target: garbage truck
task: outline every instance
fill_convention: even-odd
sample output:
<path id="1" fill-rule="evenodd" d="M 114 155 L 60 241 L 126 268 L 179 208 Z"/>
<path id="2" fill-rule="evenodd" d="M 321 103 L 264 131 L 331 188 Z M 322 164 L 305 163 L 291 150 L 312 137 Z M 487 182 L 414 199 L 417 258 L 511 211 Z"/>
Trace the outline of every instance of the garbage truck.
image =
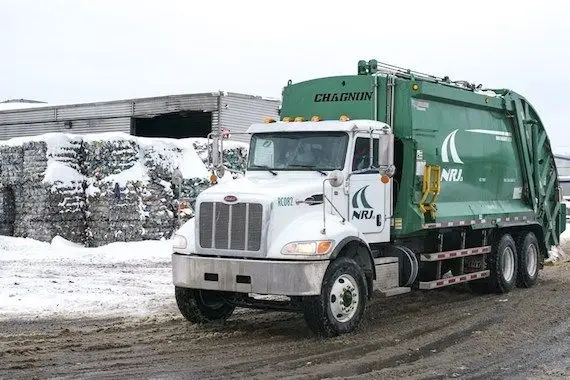
<path id="1" fill-rule="evenodd" d="M 297 83 L 288 82 L 283 89 L 280 116 L 248 126 L 250 138 L 247 169 L 241 178 L 222 182 L 223 156 L 212 165 L 212 181 L 216 183 L 197 196 L 195 215 L 172 236 L 172 271 L 176 302 L 182 315 L 193 324 L 226 320 L 237 307 L 295 311 L 302 313 L 309 328 L 317 335 L 328 337 L 355 331 L 365 316 L 366 304 L 373 297 L 393 297 L 413 291 L 427 291 L 460 284 L 475 293 L 507 293 L 517 288 L 532 288 L 552 247 L 557 245 L 565 226 L 565 215 L 555 162 L 547 133 L 535 108 L 522 96 L 509 89 L 484 89 L 481 85 L 422 73 L 371 60 L 358 62 L 357 74 L 319 78 Z M 212 134 L 213 147 L 223 144 L 223 136 Z"/>

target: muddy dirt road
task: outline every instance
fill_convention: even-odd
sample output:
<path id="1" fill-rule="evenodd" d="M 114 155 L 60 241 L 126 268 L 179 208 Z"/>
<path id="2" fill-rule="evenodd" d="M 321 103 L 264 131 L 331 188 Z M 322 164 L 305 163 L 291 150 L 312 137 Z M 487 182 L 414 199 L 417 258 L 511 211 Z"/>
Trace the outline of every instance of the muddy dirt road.
<path id="1" fill-rule="evenodd" d="M 541 272 L 539 285 L 527 290 L 517 289 L 507 295 L 477 296 L 459 288 L 412 294 L 386 300 L 376 298 L 368 306 L 364 323 L 358 333 L 333 339 L 323 340 L 312 337 L 300 315 L 288 313 L 244 311 L 237 312 L 225 325 L 199 327 L 190 325 L 179 316 L 174 304 L 160 315 L 147 319 L 15 321 L 0 322 L 0 379 L 87 378 L 99 379 L 108 378 L 204 379 L 213 378 L 382 378 L 433 379 L 460 378 L 570 378 L 570 263 L 556 267 L 548 267 Z"/>

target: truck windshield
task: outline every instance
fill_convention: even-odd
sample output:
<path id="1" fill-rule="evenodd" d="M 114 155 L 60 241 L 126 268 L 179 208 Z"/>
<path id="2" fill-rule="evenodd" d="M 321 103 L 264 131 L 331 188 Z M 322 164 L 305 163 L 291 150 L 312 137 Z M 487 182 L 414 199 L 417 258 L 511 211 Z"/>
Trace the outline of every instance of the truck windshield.
<path id="1" fill-rule="evenodd" d="M 251 140 L 248 166 L 248 170 L 293 170 L 297 171 L 304 170 L 308 171 L 315 170 L 343 170 L 345 162 L 348 139 L 348 135 L 344 132 L 275 132 L 254 134 Z"/>

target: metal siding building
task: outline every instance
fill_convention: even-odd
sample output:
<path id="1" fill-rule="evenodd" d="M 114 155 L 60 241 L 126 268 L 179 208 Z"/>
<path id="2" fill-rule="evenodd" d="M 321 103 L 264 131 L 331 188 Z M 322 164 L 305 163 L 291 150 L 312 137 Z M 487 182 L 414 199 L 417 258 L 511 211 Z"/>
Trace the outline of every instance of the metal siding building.
<path id="1" fill-rule="evenodd" d="M 264 118 L 269 117 L 280 119 L 277 112 L 280 102 L 275 100 L 270 100 L 252 96 L 234 94 L 233 96 L 221 97 L 222 105 L 221 103 L 222 112 L 221 125 L 233 132 L 245 132 L 252 122 L 263 122 Z M 231 139 L 235 140 L 248 141 L 248 135 L 233 135 Z"/>
<path id="2" fill-rule="evenodd" d="M 209 93 L 189 94 L 69 105 L 53 106 L 42 106 L 0 111 L 0 140 L 56 132 L 64 132 L 78 134 L 109 132 L 123 132 L 135 135 L 171 137 L 205 137 L 211 131 L 216 131 L 220 128 L 227 128 L 232 132 L 244 132 L 251 123 L 262 122 L 265 117 L 278 118 L 279 101 L 248 95 L 233 93 L 215 92 Z M 245 141 L 247 137 L 237 135 L 231 139 Z"/>
<path id="3" fill-rule="evenodd" d="M 555 162 L 557 167 L 559 183 L 562 188 L 562 194 L 565 199 L 570 199 L 570 157 L 566 154 L 554 154 Z"/>
<path id="4" fill-rule="evenodd" d="M 570 177 L 570 156 L 565 154 L 554 154 L 555 162 L 557 167 L 558 175 L 561 177 Z"/>

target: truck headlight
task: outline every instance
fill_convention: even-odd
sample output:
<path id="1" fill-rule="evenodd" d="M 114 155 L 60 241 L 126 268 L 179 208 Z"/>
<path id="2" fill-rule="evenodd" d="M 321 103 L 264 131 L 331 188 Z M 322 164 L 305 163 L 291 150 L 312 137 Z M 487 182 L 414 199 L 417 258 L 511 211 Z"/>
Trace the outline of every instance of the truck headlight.
<path id="1" fill-rule="evenodd" d="M 325 255 L 331 252 L 335 241 L 329 240 L 320 240 L 318 241 L 313 241 L 293 242 L 286 245 L 282 249 L 281 253 L 285 255 L 293 254 L 300 255 Z"/>
<path id="2" fill-rule="evenodd" d="M 176 234 L 172 237 L 172 244 L 173 248 L 182 249 L 186 249 L 187 247 L 187 240 L 184 236 Z"/>

